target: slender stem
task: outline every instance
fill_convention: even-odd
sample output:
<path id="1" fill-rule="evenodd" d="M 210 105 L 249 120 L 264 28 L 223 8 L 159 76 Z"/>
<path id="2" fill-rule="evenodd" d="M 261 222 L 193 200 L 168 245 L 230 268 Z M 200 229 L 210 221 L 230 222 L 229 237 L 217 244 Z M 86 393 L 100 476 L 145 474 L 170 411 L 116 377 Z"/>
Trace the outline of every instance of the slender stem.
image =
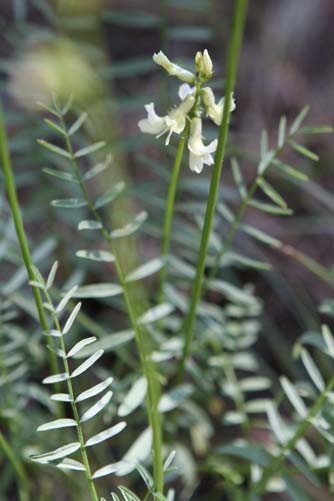
<path id="1" fill-rule="evenodd" d="M 175 201 L 178 179 L 184 153 L 185 145 L 188 138 L 190 126 L 190 121 L 187 121 L 187 123 L 181 137 L 176 154 L 167 196 L 165 216 L 163 230 L 161 252 L 162 257 L 166 258 L 168 254 L 171 236 L 171 227 Z M 198 78 L 195 85 L 196 89 L 195 100 L 193 107 L 189 115 L 191 119 L 195 116 L 200 98 L 201 90 L 201 82 Z M 163 296 L 163 288 L 167 273 L 167 262 L 162 269 L 160 275 L 160 290 L 158 296 L 158 302 Z"/>
<path id="2" fill-rule="evenodd" d="M 171 228 L 177 185 L 179 174 L 189 130 L 189 124 L 187 124 L 182 134 L 178 147 L 176 155 L 171 178 L 168 191 L 163 229 L 161 252 L 162 257 L 166 258 L 169 250 L 171 235 Z M 160 273 L 160 291 L 159 295 L 163 296 L 163 287 L 167 273 L 167 264 L 166 262 Z"/>
<path id="3" fill-rule="evenodd" d="M 299 425 L 296 431 L 289 441 L 283 446 L 279 455 L 275 457 L 272 463 L 264 470 L 261 478 L 255 488 L 255 493 L 259 494 L 263 493 L 271 477 L 279 472 L 288 453 L 293 450 L 299 439 L 303 437 L 310 426 L 312 418 L 316 416 L 334 385 L 334 378 L 328 384 L 324 391 L 323 391 L 310 409 L 306 417 Z"/>
<path id="4" fill-rule="evenodd" d="M 247 8 L 247 0 L 236 0 L 236 4 L 231 37 L 229 45 L 227 63 L 227 71 L 225 95 L 225 103 L 222 123 L 219 130 L 218 143 L 214 164 L 207 204 L 204 225 L 202 233 L 201 242 L 195 280 L 193 285 L 189 310 L 184 323 L 183 330 L 185 338 L 183 353 L 179 366 L 178 379 L 182 379 L 186 362 L 189 356 L 193 337 L 197 306 L 200 299 L 207 251 L 214 215 L 225 150 L 229 127 L 229 120 L 230 106 L 235 83 L 238 62 Z"/>
<path id="5" fill-rule="evenodd" d="M 20 495 L 20 501 L 29 501 L 29 481 L 27 475 L 23 466 L 18 459 L 12 449 L 10 445 L 1 431 L 0 432 L 0 447 L 11 464 L 19 479 L 21 484 Z"/>
<path id="6" fill-rule="evenodd" d="M 168 29 L 167 31 L 168 23 L 168 9 L 167 0 L 160 0 L 160 47 L 163 52 L 166 53 L 168 52 Z M 161 104 L 163 108 L 168 108 L 168 85 L 167 80 L 163 75 L 160 79 L 160 94 Z"/>
<path id="7" fill-rule="evenodd" d="M 23 260 L 30 280 L 36 279 L 33 272 L 33 264 L 23 224 L 16 190 L 15 180 L 12 168 L 11 163 L 2 109 L 0 105 L 0 152 L 2 163 L 2 167 L 10 206 L 18 240 Z M 52 346 L 51 338 L 48 334 L 49 328 L 40 292 L 37 287 L 32 286 L 33 294 L 36 306 L 41 327 L 44 333 L 47 337 L 47 342 L 48 346 Z M 52 373 L 55 374 L 59 372 L 57 359 L 55 355 L 51 350 L 47 350 Z M 58 392 L 59 385 L 55 385 Z"/>
<path id="8" fill-rule="evenodd" d="M 74 419 L 75 419 L 78 438 L 80 445 L 81 456 L 85 467 L 85 474 L 92 500 L 95 501 L 99 501 L 92 475 L 89 461 L 85 446 L 85 442 L 82 428 L 80 422 L 80 416 L 75 400 L 75 396 L 71 379 L 70 378 L 70 370 L 67 357 L 66 356 L 63 360 L 64 370 L 67 376 L 66 382 L 71 401 L 71 405 Z M 66 355 L 66 349 L 61 326 L 56 313 L 51 313 L 51 314 L 55 327 L 60 334 L 59 343 L 61 351 Z M 46 288 L 44 290 L 47 300 L 53 311 L 55 310 L 52 300 Z"/>
<path id="9" fill-rule="evenodd" d="M 215 259 L 214 263 L 209 273 L 207 278 L 204 283 L 202 289 L 202 295 L 209 286 L 212 280 L 215 276 L 220 266 L 221 261 L 225 254 L 228 250 L 239 227 L 239 224 L 247 208 L 249 203 L 257 188 L 260 176 L 257 176 L 251 185 L 247 192 L 246 196 L 243 200 L 236 215 L 230 228 L 223 242 L 221 250 L 217 255 Z"/>
<path id="10" fill-rule="evenodd" d="M 66 127 L 63 117 L 60 114 L 60 122 L 65 134 L 66 146 L 71 157 L 71 165 L 89 209 L 96 221 L 100 223 L 101 227 L 101 232 L 115 258 L 115 267 L 122 290 L 132 328 L 135 334 L 135 338 L 140 359 L 142 370 L 148 384 L 147 403 L 146 405 L 149 423 L 152 430 L 153 442 L 153 464 L 155 487 L 157 492 L 162 494 L 164 481 L 162 451 L 162 426 L 160 413 L 158 409 L 158 405 L 160 397 L 160 385 L 159 378 L 154 365 L 150 358 L 150 352 L 147 341 L 148 335 L 138 323 L 136 311 L 132 300 L 121 264 L 112 240 L 106 227 L 99 213 L 93 205 L 81 176 L 80 171 L 75 158 L 73 148 Z"/>

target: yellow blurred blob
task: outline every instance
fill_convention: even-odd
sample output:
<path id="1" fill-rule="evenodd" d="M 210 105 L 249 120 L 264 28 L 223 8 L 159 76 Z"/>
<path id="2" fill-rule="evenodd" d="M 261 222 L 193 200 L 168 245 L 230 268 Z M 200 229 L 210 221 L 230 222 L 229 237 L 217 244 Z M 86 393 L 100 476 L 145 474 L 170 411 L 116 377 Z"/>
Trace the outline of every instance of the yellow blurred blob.
<path id="1" fill-rule="evenodd" d="M 65 13 L 68 15 L 74 14 L 79 15 L 85 15 L 99 12 L 102 10 L 104 1 L 100 0 L 67 0 L 61 3 L 54 0 L 53 2 L 55 10 L 58 10 L 58 13 Z"/>
<path id="2" fill-rule="evenodd" d="M 94 69 L 86 55 L 73 44 L 65 39 L 58 39 L 44 45 L 33 48 L 24 53 L 13 66 L 10 73 L 9 90 L 12 96 L 24 107 L 34 111 L 38 106 L 36 101 L 50 102 L 53 94 L 60 100 L 67 100 L 69 96 L 73 95 L 75 101 L 82 103 L 98 93 L 99 85 L 99 80 Z"/>

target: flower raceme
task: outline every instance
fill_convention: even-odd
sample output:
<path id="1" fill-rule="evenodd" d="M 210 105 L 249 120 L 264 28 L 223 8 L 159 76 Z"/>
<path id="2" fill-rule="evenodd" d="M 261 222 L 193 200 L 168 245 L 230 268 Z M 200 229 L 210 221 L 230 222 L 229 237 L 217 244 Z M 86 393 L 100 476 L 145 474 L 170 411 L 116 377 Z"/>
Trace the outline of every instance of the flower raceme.
<path id="1" fill-rule="evenodd" d="M 153 60 L 165 69 L 169 75 L 174 76 L 184 82 L 179 88 L 179 95 L 181 102 L 178 106 L 174 106 L 167 115 L 160 116 L 156 113 L 153 101 L 146 105 L 147 117 L 138 121 L 138 126 L 141 132 L 154 135 L 158 138 L 167 132 L 165 143 L 168 146 L 173 133 L 180 134 L 184 131 L 188 120 L 190 124 L 190 133 L 188 141 L 189 159 L 190 170 L 196 173 L 202 172 L 204 165 L 213 165 L 213 154 L 217 147 L 217 140 L 212 141 L 209 145 L 205 146 L 202 140 L 202 117 L 203 113 L 213 121 L 218 127 L 221 123 L 224 110 L 225 97 L 216 102 L 213 90 L 209 87 L 200 88 L 202 84 L 210 79 L 213 74 L 213 64 L 206 48 L 203 52 L 197 52 L 195 59 L 195 74 L 170 61 L 162 51 L 153 55 Z M 236 109 L 235 101 L 232 96 L 229 113 Z"/>

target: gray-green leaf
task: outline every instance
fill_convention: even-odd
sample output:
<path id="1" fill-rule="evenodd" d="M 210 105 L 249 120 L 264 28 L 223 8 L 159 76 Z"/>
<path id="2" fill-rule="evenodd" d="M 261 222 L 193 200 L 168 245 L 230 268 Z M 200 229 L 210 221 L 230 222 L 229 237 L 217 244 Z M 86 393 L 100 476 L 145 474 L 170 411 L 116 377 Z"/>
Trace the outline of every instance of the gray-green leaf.
<path id="1" fill-rule="evenodd" d="M 99 150 L 106 145 L 106 142 L 102 141 L 100 141 L 95 143 L 81 149 L 76 152 L 74 156 L 75 158 L 79 158 L 85 156 L 86 156 Z"/>
<path id="2" fill-rule="evenodd" d="M 74 297 L 81 298 L 99 298 L 112 297 L 122 293 L 122 288 L 120 285 L 111 283 L 100 283 L 98 284 L 93 284 L 85 286 L 79 287 L 75 293 Z"/>
<path id="3" fill-rule="evenodd" d="M 76 403 L 80 402 L 97 395 L 98 394 L 105 390 L 112 383 L 113 379 L 111 376 L 104 381 L 94 386 L 78 395 L 76 399 Z"/>
<path id="4" fill-rule="evenodd" d="M 53 200 L 51 203 L 52 206 L 60 208 L 66 208 L 70 209 L 79 208 L 83 207 L 87 205 L 87 203 L 84 199 L 80 198 L 71 198 L 67 199 L 63 199 Z"/>
<path id="5" fill-rule="evenodd" d="M 99 209 L 110 203 L 118 197 L 122 192 L 125 188 L 125 184 L 123 181 L 119 182 L 112 188 L 107 192 L 102 195 L 96 200 L 95 205 L 95 209 Z"/>
<path id="6" fill-rule="evenodd" d="M 88 337 L 90 338 L 86 338 L 76 343 L 68 353 L 67 356 L 68 358 L 74 356 L 86 346 L 96 341 L 97 338 L 95 337 Z"/>
<path id="7" fill-rule="evenodd" d="M 70 377 L 73 378 L 78 376 L 82 374 L 87 370 L 103 355 L 104 351 L 102 349 L 97 351 L 92 355 L 84 362 L 77 367 L 72 373 Z"/>
<path id="8" fill-rule="evenodd" d="M 46 431 L 54 429 L 69 427 L 72 427 L 77 425 L 76 421 L 73 419 L 67 419 L 63 418 L 65 419 L 59 419 L 46 423 L 42 425 L 37 428 L 37 431 Z"/>
<path id="9" fill-rule="evenodd" d="M 118 410 L 118 416 L 122 417 L 126 416 L 133 412 L 144 400 L 147 392 L 147 382 L 146 378 L 142 377 L 135 382 L 132 386 L 127 394 L 124 398 Z"/>
<path id="10" fill-rule="evenodd" d="M 145 278 L 159 271 L 165 264 L 165 262 L 163 258 L 156 258 L 152 260 L 138 267 L 138 268 L 131 272 L 126 276 L 126 280 L 127 282 L 131 282 Z"/>
<path id="11" fill-rule="evenodd" d="M 44 463 L 65 457 L 77 451 L 80 447 L 80 443 L 78 442 L 74 442 L 56 449 L 52 451 L 47 453 L 34 456 L 30 457 L 34 461 Z"/>
<path id="12" fill-rule="evenodd" d="M 102 250 L 80 250 L 76 252 L 76 256 L 80 258 L 96 261 L 103 262 L 111 262 L 115 261 L 115 257 L 110 252 Z"/>
<path id="13" fill-rule="evenodd" d="M 142 211 L 135 217 L 133 221 L 127 224 L 121 228 L 111 231 L 110 236 L 112 239 L 125 237 L 130 235 L 137 231 L 139 228 L 147 218 L 147 213 L 146 211 Z"/>
<path id="14" fill-rule="evenodd" d="M 93 220 L 84 220 L 80 222 L 78 226 L 78 230 L 95 230 L 100 229 L 102 228 L 102 224 L 100 222 Z"/>
<path id="15" fill-rule="evenodd" d="M 94 417 L 106 407 L 110 401 L 113 393 L 112 391 L 108 391 L 100 400 L 86 411 L 83 415 L 80 421 L 81 422 L 85 422 L 93 418 Z"/>
<path id="16" fill-rule="evenodd" d="M 118 434 L 126 427 L 126 423 L 125 421 L 121 421 L 115 425 L 95 435 L 86 441 L 86 447 L 92 446 L 96 444 L 100 443 Z"/>
<path id="17" fill-rule="evenodd" d="M 50 151 L 59 155 L 70 159 L 71 157 L 70 153 L 67 151 L 53 144 L 41 139 L 39 139 L 37 140 L 38 144 L 39 144 L 44 147 Z"/>

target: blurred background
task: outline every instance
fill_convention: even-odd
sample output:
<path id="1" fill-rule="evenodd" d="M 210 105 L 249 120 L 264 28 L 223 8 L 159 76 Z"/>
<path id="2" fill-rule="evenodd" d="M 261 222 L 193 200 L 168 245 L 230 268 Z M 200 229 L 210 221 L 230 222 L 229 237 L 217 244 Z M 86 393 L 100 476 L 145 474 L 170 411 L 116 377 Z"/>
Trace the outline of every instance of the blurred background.
<path id="1" fill-rule="evenodd" d="M 160 115 L 175 102 L 177 83 L 154 65 L 151 54 L 161 49 L 171 58 L 192 68 L 194 52 L 208 48 L 215 65 L 215 93 L 222 95 L 226 47 L 230 31 L 233 1 L 207 0 L 122 1 L 74 0 L 69 1 L 43 0 L 3 0 L 0 7 L 1 21 L 0 63 L 2 100 L 8 113 L 9 128 L 16 135 L 12 148 L 17 154 L 17 169 L 26 188 L 21 197 L 30 202 L 31 188 L 42 190 L 48 181 L 40 172 L 41 152 L 35 141 L 39 134 L 40 122 L 36 100 L 43 100 L 52 88 L 60 92 L 71 89 L 79 94 L 87 106 L 102 100 L 108 112 L 105 117 L 107 130 L 98 131 L 111 141 L 123 174 L 126 169 L 132 181 L 151 184 L 141 204 L 154 204 L 157 193 L 154 168 L 143 165 L 143 153 L 159 162 L 170 162 L 162 146 L 150 138 L 140 136 L 136 122 L 145 115 L 143 105 L 154 100 Z M 284 114 L 290 121 L 304 105 L 311 106 L 306 125 L 331 125 L 334 121 L 334 88 L 333 35 L 334 5 L 331 0 L 269 0 L 265 2 L 250 2 L 236 89 L 237 109 L 233 116 L 227 154 L 240 154 L 244 159 L 242 167 L 245 178 L 251 181 L 254 171 L 251 158 L 258 153 L 261 130 L 267 128 L 270 145 L 275 143 L 279 118 Z M 328 269 L 333 266 L 334 150 L 332 134 L 308 135 L 305 144 L 319 155 L 320 161 L 315 163 L 290 152 L 284 153 L 286 162 L 291 162 L 310 176 L 309 183 L 285 183 L 284 179 L 275 179 L 278 190 L 284 194 L 295 215 L 289 218 L 273 218 L 249 208 L 247 218 L 261 228 L 314 259 Z M 266 299 L 266 309 L 277 322 L 283 326 L 284 336 L 297 336 L 315 313 L 317 307 L 330 293 L 329 285 L 320 280 L 290 256 L 271 252 L 269 259 L 275 271 L 249 277 L 256 280 L 259 294 Z M 229 198 L 230 169 L 227 161 L 222 183 Z M 147 238 L 144 251 L 150 255 L 157 251 L 157 242 Z M 288 293 L 292 290 L 297 291 L 300 304 L 296 305 Z M 236 238 L 237 245 L 245 246 L 244 235 Z M 268 252 L 264 247 L 251 251 L 259 254 Z M 24 164 L 19 158 L 26 144 L 29 152 L 24 151 Z M 190 175 L 185 163 L 182 174 L 185 178 Z M 48 222 L 40 220 L 39 229 L 48 226 Z M 209 139 L 212 133 L 209 128 L 205 133 Z"/>
<path id="2" fill-rule="evenodd" d="M 127 175 L 132 182 L 136 206 L 145 208 L 161 225 L 166 187 L 160 181 L 173 163 L 173 146 L 168 153 L 161 141 L 140 135 L 136 122 L 145 115 L 144 105 L 154 100 L 161 116 L 176 101 L 177 83 L 153 63 L 151 55 L 161 49 L 173 60 L 191 69 L 196 51 L 207 48 L 214 63 L 214 89 L 218 96 L 223 96 L 226 48 L 231 27 L 233 0 L 103 0 L 2 0 L 0 8 L 0 83 L 1 99 L 5 109 L 20 197 L 24 208 L 24 218 L 30 238 L 37 246 L 47 238 L 48 248 L 42 247 L 46 255 L 56 254 L 61 262 L 64 278 L 73 269 L 75 258 L 69 250 L 72 237 L 70 215 L 55 214 L 48 203 L 57 190 L 41 171 L 46 158 L 35 140 L 47 134 L 36 101 L 47 101 L 51 89 L 64 96 L 73 91 L 78 97 L 77 107 L 94 109 L 101 119 L 90 132 L 92 137 L 108 139 L 118 164 L 118 177 Z M 275 146 L 280 115 L 286 115 L 290 122 L 305 104 L 311 107 L 304 125 L 334 125 L 334 2 L 330 0 L 270 0 L 250 1 L 235 94 L 237 108 L 232 118 L 227 155 L 221 183 L 222 195 L 231 206 L 237 203 L 230 170 L 230 155 L 239 156 L 243 174 L 248 184 L 253 179 L 262 128 L 267 130 L 270 145 Z M 290 361 L 291 343 L 306 330 L 317 328 L 322 320 L 330 321 L 333 309 L 334 201 L 334 134 L 313 134 L 303 138 L 303 143 L 321 157 L 319 162 L 312 162 L 290 150 L 283 153 L 282 158 L 309 176 L 309 182 L 290 181 L 272 174 L 272 183 L 285 198 L 295 214 L 291 217 L 274 217 L 249 208 L 246 220 L 279 239 L 287 246 L 284 253 L 250 241 L 244 234 L 237 234 L 233 245 L 255 258 L 263 259 L 273 265 L 272 271 L 237 270 L 237 281 L 254 283 L 257 296 L 263 298 L 264 314 L 258 350 L 275 371 L 294 376 L 297 369 Z M 182 197 L 200 196 L 205 201 L 210 171 L 206 168 L 200 182 L 184 162 L 181 181 Z M 150 226 L 139 242 L 141 253 L 148 258 L 159 253 L 159 241 Z M 301 263 L 304 255 L 314 260 L 330 279 L 324 280 Z M 7 209 L 3 203 L 0 224 L 2 236 L 10 231 L 10 220 Z M 5 283 L 12 278 L 15 261 L 0 269 L 0 277 Z M 209 140 L 214 131 L 208 126 L 204 133 Z M 107 319 L 105 311 L 97 311 L 103 320 Z"/>

